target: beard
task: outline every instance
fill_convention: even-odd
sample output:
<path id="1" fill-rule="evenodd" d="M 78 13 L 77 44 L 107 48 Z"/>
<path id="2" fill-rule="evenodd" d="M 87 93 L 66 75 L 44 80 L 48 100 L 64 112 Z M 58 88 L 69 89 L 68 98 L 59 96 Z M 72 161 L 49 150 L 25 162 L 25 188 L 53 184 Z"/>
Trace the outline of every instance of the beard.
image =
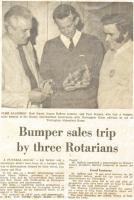
<path id="1" fill-rule="evenodd" d="M 107 42 L 106 44 L 106 48 L 109 49 L 111 49 L 113 51 L 119 48 L 121 48 L 119 47 L 123 45 L 121 44 L 124 44 L 126 40 L 126 38 L 121 32 L 119 36 L 119 37 L 115 39 L 111 42 Z"/>

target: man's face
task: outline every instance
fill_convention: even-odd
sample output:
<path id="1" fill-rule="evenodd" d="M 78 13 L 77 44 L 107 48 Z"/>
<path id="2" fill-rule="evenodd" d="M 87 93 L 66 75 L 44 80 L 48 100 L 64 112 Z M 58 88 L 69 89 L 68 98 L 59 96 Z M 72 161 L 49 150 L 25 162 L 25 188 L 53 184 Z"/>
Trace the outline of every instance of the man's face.
<path id="1" fill-rule="evenodd" d="M 15 26 L 14 24 L 10 25 L 10 27 L 9 32 L 10 36 L 14 42 L 18 45 L 25 45 L 27 43 L 30 36 L 30 31 L 32 27 L 32 19 L 27 19 L 20 17 L 22 18 L 18 18 L 17 23 Z"/>
<path id="2" fill-rule="evenodd" d="M 104 32 L 106 35 L 106 42 L 108 45 L 108 46 L 111 50 L 115 50 L 121 47 L 124 41 L 124 37 L 122 33 L 120 33 L 120 32 L 117 28 L 115 24 L 107 24 L 109 25 L 104 25 Z"/>
<path id="3" fill-rule="evenodd" d="M 65 36 L 69 38 L 69 39 L 73 37 L 76 31 L 76 26 L 78 22 L 78 18 L 73 19 L 75 18 L 74 17 L 71 13 L 68 17 L 61 19 L 56 19 L 56 23 L 61 33 Z"/>

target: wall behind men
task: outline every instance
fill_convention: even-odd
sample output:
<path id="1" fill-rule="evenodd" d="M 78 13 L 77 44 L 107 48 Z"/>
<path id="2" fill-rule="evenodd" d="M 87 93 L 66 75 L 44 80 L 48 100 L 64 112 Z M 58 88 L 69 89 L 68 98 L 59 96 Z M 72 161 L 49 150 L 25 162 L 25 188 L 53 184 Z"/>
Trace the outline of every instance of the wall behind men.
<path id="1" fill-rule="evenodd" d="M 62 2 L 52 1 L 54 2 L 48 1 L 50 2 L 42 1 L 3 1 L 2 6 L 2 11 L 3 17 L 9 8 L 15 5 L 21 5 L 26 7 L 32 11 L 34 18 L 33 23 L 32 38 L 31 36 L 33 45 L 34 44 L 37 54 L 38 60 L 40 63 L 40 60 L 43 48 L 44 45 L 47 40 L 56 37 L 59 33 L 59 31 L 56 25 L 53 21 L 52 16 L 53 11 L 59 4 L 64 3 L 68 3 L 74 6 L 78 11 L 85 25 L 83 31 L 95 35 L 96 35 L 103 43 L 105 38 L 103 32 L 103 27 L 100 21 L 102 17 L 106 14 L 119 13 L 123 13 L 127 15 L 128 15 L 128 17 L 132 19 L 133 13 L 133 7 L 132 3 L 122 2 L 99 2 L 101 3 L 95 2 Z M 4 24 L 3 26 L 3 34 L 4 32 Z"/>

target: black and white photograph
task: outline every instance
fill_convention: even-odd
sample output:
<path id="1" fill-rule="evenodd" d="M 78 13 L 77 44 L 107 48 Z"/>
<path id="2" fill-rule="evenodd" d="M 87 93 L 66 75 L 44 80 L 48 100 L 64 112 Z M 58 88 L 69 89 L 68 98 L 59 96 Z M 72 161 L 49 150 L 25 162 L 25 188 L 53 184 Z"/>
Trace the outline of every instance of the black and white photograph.
<path id="1" fill-rule="evenodd" d="M 88 1 L 80 0 L 65 1 L 25 0 L 2 0 L 0 8 L 2 13 L 1 20 L 1 45 L 2 49 L 1 56 L 1 84 L 0 97 L 1 103 L 0 108 L 1 112 L 0 121 L 0 199 L 5 200 L 124 200 L 134 200 L 134 119 L 133 78 L 134 74 L 133 69 L 133 1 L 121 1 L 101 0 L 97 2 L 93 0 Z"/>
<path id="2" fill-rule="evenodd" d="M 102 2 L 52 1 L 3 1 L 2 4 L 2 56 L 2 103 L 1 107 L 8 108 L 45 108 L 102 109 L 131 109 L 133 106 L 133 2 Z"/>

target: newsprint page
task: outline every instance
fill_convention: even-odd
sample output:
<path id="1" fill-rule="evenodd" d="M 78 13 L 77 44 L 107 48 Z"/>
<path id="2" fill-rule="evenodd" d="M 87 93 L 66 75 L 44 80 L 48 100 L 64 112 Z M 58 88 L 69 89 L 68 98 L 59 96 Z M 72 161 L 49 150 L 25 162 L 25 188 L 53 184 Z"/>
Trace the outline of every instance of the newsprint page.
<path id="1" fill-rule="evenodd" d="M 0 107 L 1 111 L 0 146 L 0 200 L 7 200 L 118 200 L 134 200 L 134 111 L 133 107 L 134 103 L 133 96 L 133 2 L 131 1 L 66 1 L 45 1 L 1 1 L 1 70 L 1 103 Z"/>

